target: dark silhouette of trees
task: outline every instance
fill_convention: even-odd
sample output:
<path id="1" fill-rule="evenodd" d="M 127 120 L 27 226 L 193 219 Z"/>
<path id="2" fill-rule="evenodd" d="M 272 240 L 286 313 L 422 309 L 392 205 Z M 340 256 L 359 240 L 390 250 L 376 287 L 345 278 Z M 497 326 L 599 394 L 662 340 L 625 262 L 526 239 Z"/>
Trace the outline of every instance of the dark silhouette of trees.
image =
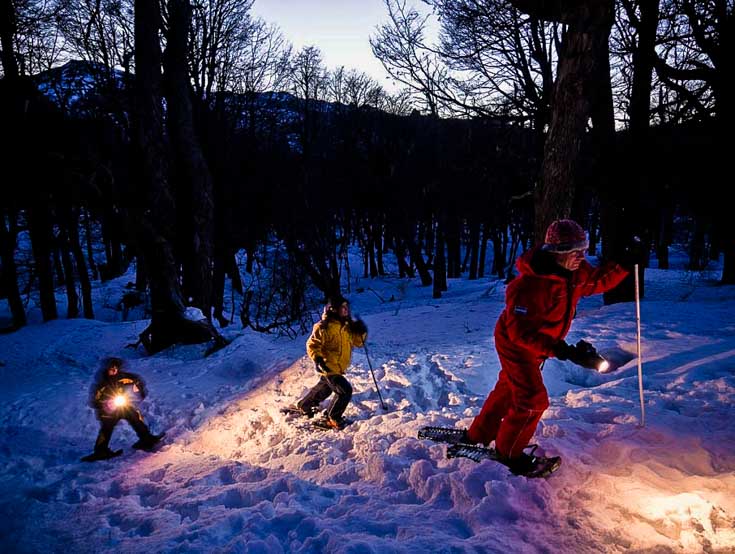
<path id="1" fill-rule="evenodd" d="M 57 317 L 56 299 L 66 292 L 69 317 L 93 317 L 93 281 L 118 277 L 135 261 L 135 290 L 114 305 L 139 302 L 153 319 L 141 338 L 151 353 L 176 342 L 221 341 L 214 325 L 226 326 L 238 313 L 241 323 L 260 331 L 293 334 L 309 327 L 305 309 L 343 287 L 365 290 L 359 279 L 381 278 L 396 267 L 399 277 L 416 278 L 438 299 L 457 277 L 512 279 L 515 258 L 539 240 L 550 219 L 572 215 L 588 226 L 593 249 L 602 237 L 603 256 L 646 264 L 651 244 L 662 268 L 680 220 L 688 223 L 691 268 L 699 269 L 725 252 L 724 282 L 732 277 L 732 232 L 716 177 L 726 158 L 726 142 L 713 138 L 728 131 L 731 114 L 726 78 L 732 13 L 730 4 L 669 0 L 622 0 L 616 13 L 610 0 L 536 2 L 491 0 L 427 1 L 442 22 L 437 44 L 428 41 L 426 17 L 397 0 L 386 0 L 387 19 L 372 39 L 373 51 L 404 90 L 391 94 L 358 68 L 326 68 L 316 45 L 294 52 L 275 26 L 251 17 L 252 0 L 120 2 L 61 0 L 3 3 L 0 15 L 0 111 L 15 140 L 0 152 L 4 169 L 24 169 L 23 178 L 0 197 L 0 280 L 17 328 L 25 323 L 24 295 L 39 302 L 44 319 Z M 33 255 L 17 264 L 17 237 L 29 236 Z M 632 298 L 632 280 L 606 296 L 606 302 Z M 643 248 L 627 259 L 630 236 L 641 236 Z M 202 321 L 189 321 L 200 308 Z M 227 277 L 233 288 L 225 299 Z"/>

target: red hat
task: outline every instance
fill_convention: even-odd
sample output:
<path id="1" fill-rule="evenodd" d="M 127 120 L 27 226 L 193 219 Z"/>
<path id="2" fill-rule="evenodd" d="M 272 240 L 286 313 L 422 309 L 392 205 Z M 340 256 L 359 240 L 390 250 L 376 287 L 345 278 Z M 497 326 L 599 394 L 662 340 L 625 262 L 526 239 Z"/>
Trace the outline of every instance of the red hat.
<path id="1" fill-rule="evenodd" d="M 551 223 L 546 231 L 545 242 L 542 247 L 542 250 L 557 253 L 565 253 L 574 251 L 587 249 L 589 245 L 585 232 L 579 224 L 570 219 L 561 219 Z"/>

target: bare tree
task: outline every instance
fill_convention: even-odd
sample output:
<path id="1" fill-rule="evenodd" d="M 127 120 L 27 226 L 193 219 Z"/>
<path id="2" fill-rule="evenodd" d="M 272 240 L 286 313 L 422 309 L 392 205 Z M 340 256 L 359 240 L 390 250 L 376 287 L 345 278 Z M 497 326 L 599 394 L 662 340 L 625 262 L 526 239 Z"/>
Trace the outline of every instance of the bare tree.
<path id="1" fill-rule="evenodd" d="M 134 124 L 134 149 L 138 164 L 138 193 L 141 200 L 139 209 L 130 214 L 136 221 L 138 252 L 143 254 L 151 291 L 152 321 L 139 338 L 149 352 L 156 352 L 177 342 L 204 342 L 214 338 L 217 343 L 219 338 L 208 320 L 192 321 L 185 316 L 185 308 L 178 275 L 178 265 L 173 249 L 176 220 L 176 205 L 168 180 L 165 162 L 161 84 L 161 57 L 159 31 L 161 27 L 159 0 L 135 0 L 136 109 Z"/>
<path id="2" fill-rule="evenodd" d="M 196 0 L 192 3 L 191 36 L 189 58 L 191 74 L 197 98 L 210 100 L 213 90 L 218 89 L 223 91 L 236 80 L 235 71 L 237 60 L 243 56 L 247 49 L 252 24 L 249 12 L 254 0 Z"/>
<path id="3" fill-rule="evenodd" d="M 187 42 L 191 11 L 188 0 L 169 0 L 169 21 L 167 46 L 164 58 L 166 93 L 168 110 L 167 125 L 174 152 L 172 177 L 176 180 L 176 189 L 180 191 L 179 198 L 188 200 L 180 203 L 178 208 L 185 222 L 180 226 L 184 231 L 182 246 L 184 262 L 184 292 L 193 305 L 201 309 L 207 319 L 211 319 L 212 295 L 212 278 L 214 250 L 214 199 L 212 178 L 195 130 L 189 76 L 187 64 Z"/>
<path id="4" fill-rule="evenodd" d="M 452 103 L 455 99 L 449 94 L 447 82 L 449 78 L 448 71 L 436 52 L 426 43 L 426 21 L 429 16 L 422 16 L 413 8 L 407 9 L 405 0 L 385 0 L 390 22 L 378 26 L 377 34 L 370 39 L 373 54 L 379 59 L 389 75 L 415 93 L 430 114 L 437 115 L 446 103 Z"/>
<path id="5" fill-rule="evenodd" d="M 63 41 L 56 24 L 58 17 L 59 10 L 54 1 L 50 0 L 3 0 L 0 10 L 6 10 L 13 15 L 12 49 L 6 44 L 2 44 L 2 52 L 14 52 L 16 60 L 17 70 L 20 75 L 32 75 L 50 68 L 63 58 Z"/>
<path id="6" fill-rule="evenodd" d="M 101 0 L 57 0 L 58 28 L 64 39 L 64 49 L 75 58 L 88 61 L 111 72 L 114 68 L 129 68 L 133 52 L 134 33 L 133 24 L 133 5 L 132 0 L 105 1 Z"/>
<path id="7" fill-rule="evenodd" d="M 355 70 L 350 70 L 345 77 L 345 100 L 348 105 L 356 108 L 360 108 L 366 105 L 374 105 L 381 94 L 381 88 L 375 80 L 365 73 Z"/>
<path id="8" fill-rule="evenodd" d="M 610 89 L 608 43 L 614 16 L 612 0 L 551 0 L 538 2 L 527 0 L 509 0 L 520 10 L 542 20 L 553 21 L 567 25 L 560 50 L 553 95 L 551 121 L 544 149 L 543 172 L 543 183 L 536 196 L 535 236 L 537 241 L 542 241 L 547 227 L 555 219 L 569 216 L 580 166 L 581 146 L 588 121 L 593 115 L 593 105 L 598 110 L 594 125 L 607 145 L 612 143 L 609 122 L 612 118 L 612 101 Z"/>
<path id="9" fill-rule="evenodd" d="M 523 122 L 530 121 L 533 128 L 543 133 L 549 122 L 553 76 L 560 40 L 558 23 L 546 23 L 537 18 L 520 13 L 505 0 L 431 0 L 442 24 L 440 53 L 442 58 L 457 75 L 450 83 L 457 89 L 465 104 L 471 104 L 484 114 L 501 115 L 505 118 Z"/>
<path id="10" fill-rule="evenodd" d="M 327 73 L 326 79 L 326 83 L 329 99 L 336 104 L 338 109 L 346 103 L 346 71 L 344 66 L 340 66 Z"/>
<path id="11" fill-rule="evenodd" d="M 16 263 L 14 257 L 16 246 L 18 230 L 16 220 L 17 215 L 14 210 L 1 210 L 0 215 L 0 262 L 2 266 L 0 273 L 0 288 L 7 298 L 13 321 L 13 328 L 16 329 L 26 324 L 26 315 L 18 287 Z"/>
<path id="12" fill-rule="evenodd" d="M 380 100 L 379 108 L 392 115 L 403 116 L 409 115 L 414 108 L 414 105 L 411 96 L 411 92 L 405 89 L 393 94 L 384 94 Z"/>
<path id="13" fill-rule="evenodd" d="M 249 19 L 250 24 L 245 31 L 245 40 L 244 47 L 235 60 L 231 84 L 227 89 L 252 94 L 263 93 L 267 91 L 280 91 L 286 88 L 290 73 L 290 60 L 292 52 L 292 48 L 275 25 L 269 24 L 260 19 Z"/>
<path id="14" fill-rule="evenodd" d="M 711 2 L 692 0 L 662 0 L 660 31 L 662 35 L 654 64 L 656 73 L 670 90 L 666 97 L 669 102 L 668 117 L 674 121 L 685 118 L 712 123 L 713 134 L 720 137 L 729 135 L 733 129 L 734 115 L 732 99 L 735 92 L 731 76 L 735 63 L 733 53 L 733 30 L 735 26 L 735 6 L 731 0 L 715 0 Z M 722 283 L 735 284 L 735 230 L 730 223 L 728 205 L 723 189 L 713 194 L 713 215 L 720 248 L 724 253 Z M 728 169 L 725 165 L 730 152 L 726 141 L 719 140 L 713 143 L 714 159 L 720 166 L 720 174 Z"/>
<path id="15" fill-rule="evenodd" d="M 20 74 L 14 43 L 17 31 L 17 17 L 15 8 L 13 4 L 10 0 L 3 0 L 0 4 L 0 59 L 5 77 L 8 82 L 15 81 Z"/>
<path id="16" fill-rule="evenodd" d="M 302 101 L 302 130 L 301 135 L 302 151 L 306 160 L 310 157 L 313 143 L 317 131 L 319 106 L 318 101 L 325 99 L 327 92 L 327 71 L 323 64 L 321 53 L 317 47 L 307 45 L 294 56 L 291 68 L 291 82 L 294 93 Z"/>

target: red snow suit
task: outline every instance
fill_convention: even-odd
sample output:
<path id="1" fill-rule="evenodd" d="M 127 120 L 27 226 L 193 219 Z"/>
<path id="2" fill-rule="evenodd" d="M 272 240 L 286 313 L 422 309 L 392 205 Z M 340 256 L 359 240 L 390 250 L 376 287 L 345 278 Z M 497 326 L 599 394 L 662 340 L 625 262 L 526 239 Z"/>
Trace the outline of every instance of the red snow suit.
<path id="1" fill-rule="evenodd" d="M 497 384 L 486 400 L 480 413 L 474 420 L 468 431 L 469 437 L 473 442 L 488 444 L 495 439 L 497 451 L 503 456 L 518 457 L 531 438 L 542 415 L 549 405 L 548 395 L 541 374 L 541 368 L 546 358 L 553 356 L 553 345 L 566 337 L 578 303 L 581 297 L 604 292 L 618 285 L 627 276 L 627 271 L 615 263 L 609 262 L 596 269 L 584 260 L 576 271 L 568 271 L 555 264 L 550 256 L 536 248 L 527 252 L 516 263 L 520 275 L 510 283 L 506 291 L 506 305 L 495 327 L 495 344 L 501 365 Z"/>

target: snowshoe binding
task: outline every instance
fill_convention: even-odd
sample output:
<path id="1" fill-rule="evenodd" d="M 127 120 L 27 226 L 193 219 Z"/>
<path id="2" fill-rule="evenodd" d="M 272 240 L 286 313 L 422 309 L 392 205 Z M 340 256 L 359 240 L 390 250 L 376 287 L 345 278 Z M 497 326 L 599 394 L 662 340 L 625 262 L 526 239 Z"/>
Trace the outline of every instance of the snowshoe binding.
<path id="1" fill-rule="evenodd" d="M 317 419 L 312 422 L 312 425 L 317 428 L 325 430 L 334 430 L 338 431 L 343 429 L 352 423 L 352 421 L 348 419 L 344 418 L 335 419 L 325 416 L 325 417 Z"/>
<path id="2" fill-rule="evenodd" d="M 298 405 L 294 404 L 280 408 L 280 413 L 287 415 L 292 415 L 296 416 L 305 417 L 309 419 L 313 418 L 319 410 L 318 408 L 314 408 L 304 409 L 299 407 Z"/>
<path id="3" fill-rule="evenodd" d="M 132 445 L 132 448 L 137 449 L 135 450 L 153 451 L 160 442 L 163 437 L 165 436 L 165 432 L 157 435 L 151 435 L 145 439 L 141 439 Z"/>
<path id="4" fill-rule="evenodd" d="M 522 453 L 518 458 L 507 458 L 498 454 L 495 449 L 480 446 L 464 444 L 454 444 L 447 448 L 447 458 L 465 457 L 479 463 L 484 460 L 491 460 L 499 462 L 506 466 L 515 475 L 531 478 L 539 478 L 546 477 L 558 469 L 561 464 L 561 457 L 546 457 L 538 455 L 533 455 L 538 445 L 530 445 L 530 453 Z"/>
<path id="5" fill-rule="evenodd" d="M 109 449 L 106 451 L 94 452 L 88 455 L 81 458 L 81 461 L 86 462 L 91 462 L 111 459 L 120 456 L 123 452 L 122 448 L 114 451 Z"/>

